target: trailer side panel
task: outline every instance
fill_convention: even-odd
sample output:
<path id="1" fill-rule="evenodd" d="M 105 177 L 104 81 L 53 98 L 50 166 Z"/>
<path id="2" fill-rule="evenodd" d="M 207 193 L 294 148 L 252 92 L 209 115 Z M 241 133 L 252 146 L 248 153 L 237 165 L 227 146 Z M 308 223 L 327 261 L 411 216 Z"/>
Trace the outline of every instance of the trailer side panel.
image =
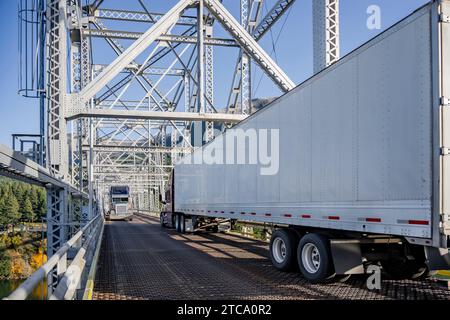
<path id="1" fill-rule="evenodd" d="M 342 59 L 334 65 L 308 80 L 264 109 L 234 127 L 243 130 L 250 135 L 253 129 L 279 129 L 279 169 L 275 175 L 260 175 L 262 165 L 236 164 L 191 164 L 203 154 L 223 149 L 225 155 L 231 151 L 226 143 L 231 130 L 185 158 L 175 168 L 175 210 L 190 214 L 222 217 L 298 225 L 425 238 L 431 238 L 432 212 L 432 184 L 433 180 L 432 159 L 433 124 L 432 117 L 433 98 L 432 77 L 431 4 L 418 11 Z"/>

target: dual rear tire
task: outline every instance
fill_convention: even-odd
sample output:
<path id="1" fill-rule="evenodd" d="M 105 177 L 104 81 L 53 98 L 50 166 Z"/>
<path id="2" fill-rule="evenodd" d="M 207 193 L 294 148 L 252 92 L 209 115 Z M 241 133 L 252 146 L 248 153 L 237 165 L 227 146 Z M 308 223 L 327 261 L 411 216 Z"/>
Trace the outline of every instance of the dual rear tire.
<path id="1" fill-rule="evenodd" d="M 299 237 L 293 230 L 289 229 L 279 229 L 274 232 L 271 238 L 270 245 L 270 256 L 272 263 L 278 270 L 283 271 L 291 271 L 295 269 L 296 265 L 296 248 L 298 241 Z"/>
<path id="2" fill-rule="evenodd" d="M 285 271 L 291 271 L 298 268 L 304 277 L 309 281 L 313 283 L 320 283 L 330 279 L 334 274 L 333 265 L 328 238 L 323 235 L 313 233 L 307 234 L 301 237 L 292 229 L 279 229 L 273 233 L 270 244 L 270 257 L 273 264 L 278 270 Z"/>
<path id="3" fill-rule="evenodd" d="M 185 233 L 185 218 L 184 214 L 175 214 L 174 221 L 175 230 L 179 233 Z"/>

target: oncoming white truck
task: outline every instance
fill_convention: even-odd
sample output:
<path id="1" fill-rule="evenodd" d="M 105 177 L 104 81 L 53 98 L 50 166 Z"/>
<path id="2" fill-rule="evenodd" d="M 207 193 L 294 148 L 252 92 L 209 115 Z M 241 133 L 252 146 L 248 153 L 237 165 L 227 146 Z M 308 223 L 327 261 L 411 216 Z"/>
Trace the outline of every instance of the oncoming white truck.
<path id="1" fill-rule="evenodd" d="M 273 265 L 280 270 L 288 270 L 298 266 L 302 274 L 311 282 L 322 282 L 333 276 L 364 273 L 371 264 L 381 265 L 386 272 L 397 278 L 415 278 L 425 275 L 430 270 L 449 268 L 450 194 L 450 0 L 431 2 L 324 70 L 192 153 L 175 165 L 170 185 L 164 198 L 165 208 L 161 214 L 161 225 L 173 224 L 179 232 L 196 230 L 199 223 L 210 223 L 222 219 L 254 221 L 271 224 L 274 228 L 270 244 L 270 255 Z M 227 163 L 240 149 L 228 143 L 236 128 L 246 133 L 246 152 L 252 149 L 250 140 L 258 137 L 257 150 L 265 146 L 272 159 L 279 162 L 274 174 L 262 174 L 268 163 Z M 198 160 L 209 156 L 207 163 Z M 211 159 L 223 159 L 211 164 Z"/>
<path id="2" fill-rule="evenodd" d="M 130 191 L 128 186 L 111 186 L 109 194 L 109 207 L 106 212 L 105 216 L 106 220 L 127 220 L 131 221 L 133 216 L 132 207 L 132 199 L 130 195 Z"/>

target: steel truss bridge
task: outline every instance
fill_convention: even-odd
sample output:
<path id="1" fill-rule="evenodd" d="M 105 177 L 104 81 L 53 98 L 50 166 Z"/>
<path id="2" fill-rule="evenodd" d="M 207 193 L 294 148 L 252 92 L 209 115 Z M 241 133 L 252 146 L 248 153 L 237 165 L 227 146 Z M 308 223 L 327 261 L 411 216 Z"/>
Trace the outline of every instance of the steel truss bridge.
<path id="1" fill-rule="evenodd" d="M 36 68 L 38 76 L 32 88 L 21 87 L 22 94 L 39 98 L 41 113 L 41 130 L 35 151 L 38 155 L 33 161 L 4 146 L 0 147 L 0 173 L 45 187 L 47 191 L 48 212 L 47 216 L 48 262 L 11 295 L 9 299 L 25 299 L 40 281 L 47 279 L 49 299 L 80 299 L 87 296 L 92 284 L 103 228 L 103 204 L 110 186 L 125 184 L 130 186 L 137 210 L 159 211 L 159 194 L 163 192 L 173 164 L 179 158 L 212 139 L 217 133 L 246 118 L 252 111 L 252 64 L 257 65 L 282 93 L 290 91 L 296 85 L 287 74 L 258 43 L 294 5 L 295 0 L 239 0 L 239 17 L 231 15 L 225 0 L 174 0 L 167 12 L 151 12 L 144 0 L 133 0 L 140 9 L 133 11 L 109 6 L 112 2 L 105 0 L 20 0 L 19 17 L 25 23 L 31 23 L 36 33 L 36 46 L 33 56 L 38 57 Z M 339 0 L 313 0 L 314 32 L 314 70 L 318 72 L 339 59 Z M 214 52 L 219 46 L 236 50 L 232 83 L 227 84 L 229 92 L 227 101 L 215 100 Z M 218 37 L 216 30 L 224 30 L 227 35 Z M 263 14 L 264 5 L 270 8 Z"/>

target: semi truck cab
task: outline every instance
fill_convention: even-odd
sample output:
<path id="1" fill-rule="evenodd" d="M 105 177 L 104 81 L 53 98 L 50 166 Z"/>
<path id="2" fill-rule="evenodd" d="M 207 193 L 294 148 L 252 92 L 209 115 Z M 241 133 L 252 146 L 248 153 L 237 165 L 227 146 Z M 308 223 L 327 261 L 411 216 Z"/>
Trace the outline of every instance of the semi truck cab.
<path id="1" fill-rule="evenodd" d="M 105 220 L 127 220 L 131 221 L 133 216 L 132 209 L 132 201 L 130 195 L 129 186 L 112 186 L 110 190 L 110 194 L 109 209 L 106 213 Z"/>

